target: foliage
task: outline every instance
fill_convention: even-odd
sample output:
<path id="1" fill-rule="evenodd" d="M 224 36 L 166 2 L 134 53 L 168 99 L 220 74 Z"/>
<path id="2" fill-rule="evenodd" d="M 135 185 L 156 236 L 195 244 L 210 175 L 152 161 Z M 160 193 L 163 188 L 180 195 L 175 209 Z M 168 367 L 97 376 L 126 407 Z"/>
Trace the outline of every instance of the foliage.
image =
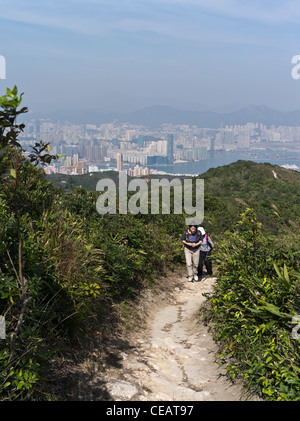
<path id="1" fill-rule="evenodd" d="M 31 362 L 30 353 L 37 347 L 30 342 L 38 343 L 35 337 L 35 327 L 24 323 L 24 319 L 31 319 L 27 316 L 34 296 L 31 286 L 32 279 L 26 276 L 30 273 L 30 261 L 34 259 L 36 247 L 27 237 L 27 227 L 32 224 L 32 218 L 41 210 L 35 211 L 34 207 L 42 204 L 49 193 L 39 190 L 45 181 L 41 179 L 37 187 L 36 182 L 40 176 L 40 171 L 37 167 L 50 162 L 57 157 L 49 154 L 48 145 L 41 142 L 36 144 L 32 153 L 29 158 L 34 165 L 30 164 L 24 156 L 18 137 L 24 128 L 24 124 L 17 124 L 16 117 L 28 111 L 26 107 L 18 109 L 22 101 L 22 94 L 18 97 L 18 91 L 15 86 L 13 90 L 7 89 L 6 95 L 0 97 L 0 182 L 0 201 L 2 205 L 0 216 L 0 254 L 3 259 L 0 264 L 1 286 L 0 307 L 6 318 L 8 329 L 7 341 L 0 344 L 0 354 L 3 361 L 3 370 L 1 374 L 6 397 L 16 396 L 24 398 L 37 380 L 39 376 L 33 370 L 39 365 Z M 31 210 L 32 216 L 27 212 Z"/>
<path id="2" fill-rule="evenodd" d="M 299 341 L 292 338 L 292 318 L 300 312 L 299 254 L 299 244 L 281 236 L 277 237 L 268 236 L 264 234 L 253 210 L 248 209 L 242 215 L 234 233 L 227 233 L 226 240 L 220 243 L 215 257 L 218 270 L 218 280 L 212 295 L 207 295 L 209 306 L 203 310 L 207 322 L 211 322 L 214 337 L 220 344 L 222 351 L 219 356 L 219 361 L 225 365 L 232 379 L 241 375 L 249 388 L 253 388 L 265 400 L 298 400 L 300 395 L 300 364 Z"/>
<path id="3" fill-rule="evenodd" d="M 99 215 L 96 209 L 98 176 L 56 176 L 56 187 L 45 174 L 42 167 L 59 157 L 50 153 L 49 145 L 39 141 L 33 145 L 31 154 L 25 156 L 18 138 L 25 125 L 15 122 L 28 108 L 19 108 L 23 96 L 15 87 L 0 98 L 0 314 L 6 319 L 7 341 L 0 340 L 0 386 L 1 400 L 19 400 L 42 399 L 42 386 L 47 380 L 49 363 L 68 346 L 78 344 L 109 315 L 113 314 L 117 304 L 130 301 L 133 305 L 142 288 L 155 284 L 155 279 L 178 264 L 185 263 L 180 239 L 185 225 L 184 215 L 130 215 Z M 219 250 L 215 256 L 220 278 L 213 296 L 209 297 L 211 308 L 206 310 L 206 316 L 214 325 L 214 336 L 223 343 L 222 359 L 229 354 L 228 368 L 232 377 L 242 373 L 249 386 L 258 383 L 261 395 L 268 398 L 293 399 L 299 395 L 298 369 L 299 359 L 297 344 L 291 337 L 291 317 L 299 312 L 299 282 L 298 267 L 299 249 L 293 242 L 298 220 L 297 208 L 299 199 L 296 193 L 299 176 L 285 170 L 276 169 L 279 178 L 275 180 L 268 165 L 258 166 L 240 162 L 231 166 L 208 171 L 205 175 L 205 225 Z M 257 214 L 247 209 L 238 223 L 240 212 L 249 206 L 245 202 L 253 203 Z M 278 232 L 280 227 L 282 234 L 279 238 L 264 234 Z M 87 187 L 76 187 L 77 182 Z"/>
<path id="4" fill-rule="evenodd" d="M 102 252 L 103 262 L 103 267 L 106 273 L 105 280 L 109 289 L 109 294 L 115 299 L 133 298 L 143 287 L 152 283 L 157 275 L 164 273 L 166 269 L 182 259 L 180 240 L 178 242 L 178 223 L 182 227 L 182 218 L 173 219 L 172 230 L 166 222 L 169 218 L 154 218 L 148 215 L 99 215 L 96 210 L 94 195 L 81 188 L 77 188 L 70 194 L 65 196 L 64 206 L 79 215 L 88 215 L 84 225 L 89 237 L 89 241 Z M 84 198 L 85 207 L 81 206 Z"/>

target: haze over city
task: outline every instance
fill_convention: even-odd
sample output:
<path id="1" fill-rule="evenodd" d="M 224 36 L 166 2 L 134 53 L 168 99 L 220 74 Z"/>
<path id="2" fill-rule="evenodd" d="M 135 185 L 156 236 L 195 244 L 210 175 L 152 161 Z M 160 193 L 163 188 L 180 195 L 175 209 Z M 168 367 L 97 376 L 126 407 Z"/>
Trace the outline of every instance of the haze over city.
<path id="1" fill-rule="evenodd" d="M 211 110 L 223 112 L 237 110 L 248 104 L 263 105 L 282 111 L 300 110 L 300 81 L 292 78 L 292 57 L 300 53 L 299 37 L 300 5 L 297 1 L 270 0 L 245 2 L 234 0 L 109 0 L 20 1 L 0 0 L 0 24 L 1 30 L 0 53 L 6 59 L 6 79 L 0 79 L 0 92 L 16 84 L 24 94 L 24 104 L 34 113 L 45 113 L 57 110 L 96 110 L 102 112 L 130 112 L 144 107 L 163 104 L 185 110 Z"/>

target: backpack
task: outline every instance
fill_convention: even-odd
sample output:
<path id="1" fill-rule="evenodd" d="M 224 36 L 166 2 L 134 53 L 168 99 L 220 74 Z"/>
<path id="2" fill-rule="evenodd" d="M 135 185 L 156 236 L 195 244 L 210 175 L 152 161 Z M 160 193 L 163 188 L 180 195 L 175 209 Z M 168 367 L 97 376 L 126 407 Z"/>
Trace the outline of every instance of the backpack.
<path id="1" fill-rule="evenodd" d="M 205 234 L 205 239 L 211 250 L 213 248 L 210 241 L 209 240 L 209 235 L 207 234 Z"/>
<path id="2" fill-rule="evenodd" d="M 188 231 L 187 229 L 185 233 L 186 235 L 186 240 L 188 243 Z M 200 239 L 201 234 L 199 230 L 198 231 L 198 242 Z"/>

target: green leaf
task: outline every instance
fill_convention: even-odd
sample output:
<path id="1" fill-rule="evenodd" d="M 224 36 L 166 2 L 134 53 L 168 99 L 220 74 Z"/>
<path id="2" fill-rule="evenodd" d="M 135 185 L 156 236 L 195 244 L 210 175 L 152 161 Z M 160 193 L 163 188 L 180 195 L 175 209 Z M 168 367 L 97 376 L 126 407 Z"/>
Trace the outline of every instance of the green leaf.
<path id="1" fill-rule="evenodd" d="M 300 373 L 300 368 L 293 364 L 292 363 L 292 368 L 296 371 Z"/>
<path id="2" fill-rule="evenodd" d="M 252 312 L 257 314 L 261 314 L 262 312 L 262 310 L 260 309 L 256 309 L 245 306 L 246 309 Z"/>
<path id="3" fill-rule="evenodd" d="M 279 279 L 281 280 L 284 285 L 288 288 L 290 287 L 289 278 L 289 277 L 286 265 L 284 263 L 284 270 L 283 268 L 284 275 L 285 276 L 283 276 L 278 267 L 276 263 L 273 263 L 274 267 Z"/>
<path id="4" fill-rule="evenodd" d="M 280 311 L 279 307 L 276 306 L 270 303 L 265 303 L 265 305 L 264 306 L 260 306 L 259 308 L 264 309 L 271 313 L 280 317 L 285 318 L 286 318 L 291 316 L 286 315 Z"/>
<path id="5" fill-rule="evenodd" d="M 272 264 L 274 265 L 275 270 L 277 274 L 280 279 L 282 278 L 282 275 L 276 263 Z"/>
<path id="6" fill-rule="evenodd" d="M 284 277 L 287 282 L 290 282 L 289 276 L 286 264 L 284 262 Z"/>
<path id="7" fill-rule="evenodd" d="M 17 386 L 17 390 L 21 389 L 24 385 L 25 384 L 24 381 L 20 381 Z"/>

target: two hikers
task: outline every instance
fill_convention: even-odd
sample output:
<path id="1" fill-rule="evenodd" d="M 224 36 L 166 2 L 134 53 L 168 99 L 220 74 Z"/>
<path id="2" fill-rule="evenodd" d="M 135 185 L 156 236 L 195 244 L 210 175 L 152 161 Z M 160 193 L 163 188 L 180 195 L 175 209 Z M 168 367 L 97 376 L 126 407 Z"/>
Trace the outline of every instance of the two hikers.
<path id="1" fill-rule="evenodd" d="M 189 227 L 182 235 L 181 241 L 184 245 L 184 249 L 189 282 L 198 281 L 200 276 L 202 278 L 203 263 L 205 263 L 208 275 L 212 275 L 212 265 L 210 257 L 211 253 L 211 250 L 214 245 L 209 236 L 205 232 L 204 228 L 196 225 L 189 225 Z"/>

